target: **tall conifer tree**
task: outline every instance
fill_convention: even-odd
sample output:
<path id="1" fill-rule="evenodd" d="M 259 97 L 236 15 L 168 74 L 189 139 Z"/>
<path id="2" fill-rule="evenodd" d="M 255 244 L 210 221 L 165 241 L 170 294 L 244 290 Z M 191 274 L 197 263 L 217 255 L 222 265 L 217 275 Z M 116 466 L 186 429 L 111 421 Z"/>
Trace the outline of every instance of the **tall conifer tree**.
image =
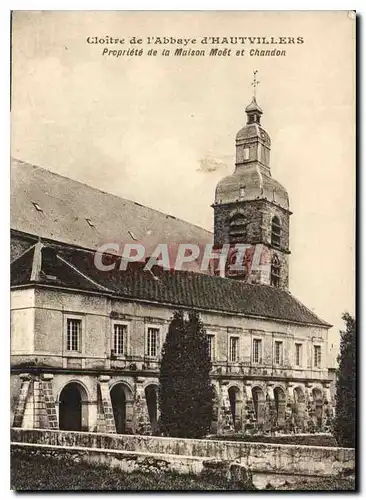
<path id="1" fill-rule="evenodd" d="M 204 436 L 209 432 L 213 411 L 213 390 L 210 377 L 211 365 L 208 341 L 204 328 L 199 316 L 196 312 L 191 312 L 186 320 L 182 311 L 176 311 L 174 315 L 163 347 L 159 381 L 159 404 L 161 415 L 160 420 L 161 430 L 167 435 L 174 437 L 200 438 Z"/>
<path id="2" fill-rule="evenodd" d="M 354 318 L 346 312 L 342 317 L 346 324 L 346 330 L 341 332 L 340 354 L 338 357 L 339 366 L 337 372 L 336 399 L 336 411 L 334 429 L 335 436 L 340 446 L 349 447 L 355 447 L 356 419 L 356 323 Z"/>

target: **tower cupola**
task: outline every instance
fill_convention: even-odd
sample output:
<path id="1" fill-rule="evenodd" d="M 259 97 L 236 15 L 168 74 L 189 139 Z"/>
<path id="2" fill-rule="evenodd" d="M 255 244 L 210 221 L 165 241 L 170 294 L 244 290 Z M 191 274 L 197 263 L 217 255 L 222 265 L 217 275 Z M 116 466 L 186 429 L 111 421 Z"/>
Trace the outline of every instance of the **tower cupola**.
<path id="1" fill-rule="evenodd" d="M 247 115 L 247 124 L 257 123 L 260 124 L 260 119 L 263 112 L 259 105 L 257 103 L 256 98 L 253 94 L 253 97 L 251 103 L 246 107 L 245 111 Z"/>
<path id="2" fill-rule="evenodd" d="M 246 123 L 239 131 L 236 136 L 236 155 L 235 168 L 232 174 L 225 177 L 217 184 L 215 195 L 214 210 L 214 241 L 217 246 L 229 243 L 230 245 L 243 244 L 251 245 L 254 249 L 259 243 L 267 249 L 266 259 L 272 264 L 269 272 L 253 273 L 249 268 L 245 271 L 235 272 L 232 277 L 252 283 L 269 284 L 286 288 L 288 283 L 289 225 L 289 200 L 287 191 L 277 180 L 272 177 L 270 165 L 270 157 L 271 141 L 269 135 L 261 125 L 263 111 L 257 102 L 256 95 L 256 89 L 259 83 L 256 77 L 257 71 L 254 71 L 254 77 L 252 85 L 254 89 L 251 101 L 245 109 L 247 117 Z"/>

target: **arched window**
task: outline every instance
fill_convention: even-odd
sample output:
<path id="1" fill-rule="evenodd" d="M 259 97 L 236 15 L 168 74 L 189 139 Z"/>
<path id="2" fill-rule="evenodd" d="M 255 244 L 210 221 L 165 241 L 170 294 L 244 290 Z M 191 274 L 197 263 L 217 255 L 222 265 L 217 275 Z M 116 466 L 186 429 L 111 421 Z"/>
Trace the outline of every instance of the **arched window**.
<path id="1" fill-rule="evenodd" d="M 230 243 L 242 243 L 246 242 L 247 236 L 247 229 L 248 223 L 246 219 L 243 214 L 239 213 L 232 217 L 230 221 L 229 234 L 229 239 Z"/>
<path id="2" fill-rule="evenodd" d="M 277 256 L 275 255 L 274 255 L 271 262 L 271 285 L 274 286 L 279 287 L 280 285 L 280 262 Z"/>
<path id="3" fill-rule="evenodd" d="M 280 247 L 281 235 L 281 224 L 279 218 L 275 215 L 272 220 L 271 231 L 271 244 L 275 247 Z"/>

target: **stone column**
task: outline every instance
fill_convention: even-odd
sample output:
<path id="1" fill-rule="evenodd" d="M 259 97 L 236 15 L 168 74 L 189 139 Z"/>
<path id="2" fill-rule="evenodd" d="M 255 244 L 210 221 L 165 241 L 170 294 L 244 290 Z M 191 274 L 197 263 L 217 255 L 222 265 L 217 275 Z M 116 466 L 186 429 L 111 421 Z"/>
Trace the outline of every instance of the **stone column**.
<path id="1" fill-rule="evenodd" d="M 286 409 L 288 417 L 289 423 L 290 431 L 295 433 L 298 432 L 297 425 L 297 411 L 295 403 L 294 387 L 294 383 L 289 383 L 287 389 L 287 402 Z"/>
<path id="2" fill-rule="evenodd" d="M 135 432 L 138 434 L 147 435 L 151 435 L 152 431 L 148 409 L 147 402 L 145 394 L 145 390 L 143 384 L 145 380 L 139 376 L 136 381 L 135 390 L 135 402 L 134 406 L 135 412 Z"/>
<path id="3" fill-rule="evenodd" d="M 213 416 L 210 430 L 211 434 L 218 434 L 220 414 L 220 398 L 219 391 L 216 386 L 212 386 L 214 387 L 214 391 L 213 396 L 214 394 L 213 405 Z"/>
<path id="4" fill-rule="evenodd" d="M 267 400 L 273 401 L 275 400 L 274 393 L 274 384 L 272 383 L 268 383 L 267 386 Z"/>
<path id="5" fill-rule="evenodd" d="M 312 392 L 313 384 L 307 382 L 305 385 L 305 397 L 306 405 L 304 425 L 306 432 L 311 432 L 315 430 L 315 407 L 313 399 Z"/>
<path id="6" fill-rule="evenodd" d="M 53 393 L 53 386 L 52 381 L 55 375 L 51 374 L 42 374 L 41 379 L 41 383 L 40 385 L 45 407 L 47 419 L 47 427 L 53 429 L 58 429 L 59 425 L 57 415 L 55 401 Z"/>
<path id="7" fill-rule="evenodd" d="M 245 433 L 251 433 L 255 429 L 256 423 L 256 415 L 252 395 L 252 384 L 249 382 L 245 382 L 244 389 L 245 399 L 244 406 L 244 410 L 243 427 Z"/>
<path id="8" fill-rule="evenodd" d="M 289 383 L 287 388 L 288 396 L 288 401 L 289 403 L 294 404 L 294 385 L 293 383 Z"/>
<path id="9" fill-rule="evenodd" d="M 58 421 L 53 393 L 52 380 L 54 375 L 50 374 L 43 374 L 40 376 L 32 376 L 29 374 L 21 374 L 22 383 L 14 418 L 14 426 L 23 428 L 58 429 Z"/>
<path id="10" fill-rule="evenodd" d="M 21 386 L 14 414 L 13 427 L 28 427 L 33 428 L 33 407 L 31 412 L 26 415 L 25 409 L 26 411 L 27 401 L 29 407 L 29 401 L 32 397 L 32 384 L 31 375 L 28 373 L 24 373 L 19 375 L 21 381 Z"/>
<path id="11" fill-rule="evenodd" d="M 44 401 L 42 387 L 42 383 L 39 377 L 36 377 L 33 382 L 33 387 L 34 409 L 34 428 L 44 429 L 48 428 L 48 418 Z"/>
<path id="12" fill-rule="evenodd" d="M 324 383 L 323 396 L 323 421 L 322 425 L 325 432 L 332 432 L 333 423 L 334 411 L 333 405 L 331 400 L 330 389 L 330 383 Z"/>
<path id="13" fill-rule="evenodd" d="M 270 382 L 267 384 L 266 393 L 265 414 L 265 418 L 263 426 L 263 432 L 274 432 L 277 428 L 277 412 L 275 399 L 274 392 L 274 384 Z"/>
<path id="14" fill-rule="evenodd" d="M 221 382 L 220 387 L 221 397 L 219 413 L 218 432 L 219 434 L 230 433 L 234 433 L 235 431 L 232 415 L 230 401 L 228 391 L 228 381 L 223 381 L 225 382 Z"/>
<path id="15" fill-rule="evenodd" d="M 101 375 L 98 379 L 99 390 L 98 391 L 98 404 L 97 431 L 102 432 L 116 434 L 116 428 L 114 418 L 113 408 L 112 406 L 109 388 L 109 383 L 110 377 L 106 375 Z"/>
<path id="16" fill-rule="evenodd" d="M 294 387 L 292 383 L 288 383 L 287 390 L 285 388 L 284 391 L 285 401 L 282 403 L 284 407 L 284 418 L 283 425 L 280 424 L 280 427 L 282 427 L 286 433 L 293 433 L 295 430 L 295 420 L 293 392 Z"/>
<path id="17" fill-rule="evenodd" d="M 330 385 L 330 383 L 324 383 L 324 387 L 323 391 L 324 395 L 324 404 L 331 403 Z"/>

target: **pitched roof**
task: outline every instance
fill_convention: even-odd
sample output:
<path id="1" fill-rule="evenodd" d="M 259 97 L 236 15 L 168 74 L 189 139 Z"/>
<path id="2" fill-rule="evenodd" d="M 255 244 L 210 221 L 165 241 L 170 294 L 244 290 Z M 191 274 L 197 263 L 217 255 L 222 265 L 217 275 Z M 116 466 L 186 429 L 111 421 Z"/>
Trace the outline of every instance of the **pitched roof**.
<path id="1" fill-rule="evenodd" d="M 200 243 L 204 244 L 212 242 L 212 233 L 202 228 L 132 201 L 110 194 L 36 166 L 13 159 L 11 173 L 11 229 L 25 233 L 32 234 L 43 238 L 90 249 L 96 249 L 102 244 L 113 242 L 122 243 L 144 242 L 147 251 L 154 248 L 159 243 Z"/>
<path id="2" fill-rule="evenodd" d="M 99 271 L 93 261 L 94 253 L 80 249 L 68 249 L 46 244 L 39 253 L 42 260 L 38 281 L 40 283 L 84 290 L 96 291 L 130 299 L 136 299 L 199 309 L 266 318 L 327 327 L 332 326 L 319 318 L 295 298 L 286 290 L 264 285 L 252 285 L 226 278 L 187 271 L 167 271 L 155 265 L 150 272 L 143 269 L 144 263 L 130 263 L 125 271 L 120 271 L 118 258 L 114 270 L 109 272 Z M 25 271 L 24 255 L 12 263 L 12 285 L 28 284 L 31 270 Z M 26 262 L 29 267 L 36 264 L 29 258 Z"/>

